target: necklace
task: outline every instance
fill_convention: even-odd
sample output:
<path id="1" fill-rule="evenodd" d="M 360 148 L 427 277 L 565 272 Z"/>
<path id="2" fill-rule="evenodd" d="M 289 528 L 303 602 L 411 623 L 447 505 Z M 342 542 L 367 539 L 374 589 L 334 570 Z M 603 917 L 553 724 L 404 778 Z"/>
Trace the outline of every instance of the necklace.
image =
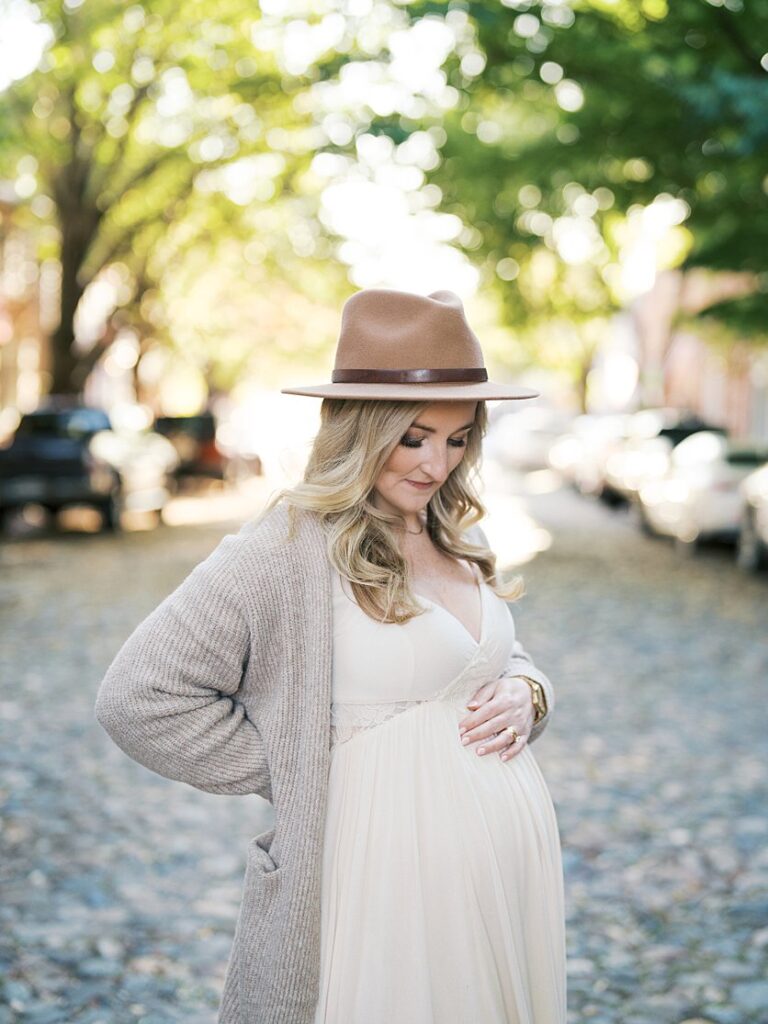
<path id="1" fill-rule="evenodd" d="M 421 521 L 420 528 L 416 531 L 412 531 L 407 529 L 407 527 L 403 527 L 405 532 L 411 535 L 419 535 L 424 532 L 425 525 L 425 521 Z"/>

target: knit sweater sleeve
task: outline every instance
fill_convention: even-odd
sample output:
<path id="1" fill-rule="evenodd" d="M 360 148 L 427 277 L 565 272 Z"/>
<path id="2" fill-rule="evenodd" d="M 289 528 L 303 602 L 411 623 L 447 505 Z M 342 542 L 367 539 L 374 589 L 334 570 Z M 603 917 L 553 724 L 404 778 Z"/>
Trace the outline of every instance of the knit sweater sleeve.
<path id="1" fill-rule="evenodd" d="M 237 545 L 236 535 L 228 535 L 135 629 L 115 656 L 99 686 L 94 709 L 95 717 L 117 745 L 134 760 L 155 773 L 211 793 L 235 795 L 256 793 L 271 801 L 271 787 L 264 742 L 238 695 L 250 651 L 250 628 L 243 607 L 233 558 Z"/>
<path id="2" fill-rule="evenodd" d="M 555 704 L 554 687 L 546 674 L 534 664 L 533 660 L 520 641 L 516 638 L 508 661 L 502 673 L 502 677 L 522 675 L 526 676 L 540 684 L 544 693 L 548 713 L 534 725 L 529 736 L 528 742 L 532 743 L 539 737 L 549 723 Z M 485 533 L 478 525 L 473 528 L 478 542 L 490 547 Z"/>

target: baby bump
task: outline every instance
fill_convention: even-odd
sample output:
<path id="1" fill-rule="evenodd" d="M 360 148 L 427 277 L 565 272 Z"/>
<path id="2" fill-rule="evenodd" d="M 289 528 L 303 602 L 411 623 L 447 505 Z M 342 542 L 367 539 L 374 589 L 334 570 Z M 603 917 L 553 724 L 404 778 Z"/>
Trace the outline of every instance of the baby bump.
<path id="1" fill-rule="evenodd" d="M 563 892 L 558 840 L 549 795 L 532 753 L 526 748 L 509 762 L 475 754 L 475 745 L 461 746 L 457 725 L 464 712 L 457 704 L 430 702 L 389 718 L 383 725 L 367 728 L 332 748 L 322 881 L 322 968 L 335 1020 L 363 1020 L 368 1015 L 352 1000 L 361 992 L 373 1007 L 389 1009 L 380 1019 L 405 1020 L 565 1021 L 561 981 L 564 977 Z M 353 964 L 357 991 L 350 997 L 344 989 L 344 965 Z M 441 983 L 458 976 L 457 984 Z M 526 1010 L 529 989 L 533 1002 Z"/>
<path id="2" fill-rule="evenodd" d="M 436 701 L 420 704 L 334 747 L 331 762 L 328 794 L 327 843 L 334 848 L 344 835 L 356 834 L 355 851 L 361 859 L 368 854 L 381 862 L 381 870 L 419 861 L 426 856 L 472 863 L 481 870 L 492 868 L 498 859 L 519 862 L 540 857 L 559 843 L 552 799 L 534 755 L 528 746 L 509 761 L 502 762 L 497 752 L 478 756 L 476 742 L 462 747 L 457 726 L 465 710 L 449 702 Z"/>

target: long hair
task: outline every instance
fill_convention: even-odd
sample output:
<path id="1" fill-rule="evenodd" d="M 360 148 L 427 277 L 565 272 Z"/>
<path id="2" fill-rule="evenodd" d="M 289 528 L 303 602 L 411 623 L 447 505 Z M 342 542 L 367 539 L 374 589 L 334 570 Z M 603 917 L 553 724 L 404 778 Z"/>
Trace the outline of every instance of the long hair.
<path id="1" fill-rule="evenodd" d="M 371 617 L 381 622 L 402 623 L 423 611 L 410 590 L 409 566 L 399 549 L 397 531 L 406 524 L 403 516 L 376 508 L 371 501 L 374 486 L 386 462 L 412 422 L 431 402 L 324 398 L 321 405 L 321 425 L 315 437 L 302 482 L 274 494 L 259 518 L 283 499 L 289 506 L 290 534 L 294 534 L 296 509 L 303 509 L 318 516 L 326 532 L 328 557 L 338 572 L 348 580 L 358 605 Z M 476 563 L 486 583 L 505 601 L 517 601 L 525 591 L 520 575 L 506 583 L 497 579 L 495 554 L 486 547 L 469 544 L 461 534 L 487 515 L 473 482 L 478 473 L 487 421 L 486 403 L 480 399 L 477 403 L 474 424 L 467 435 L 464 456 L 426 506 L 426 528 L 435 546 L 450 557 Z"/>

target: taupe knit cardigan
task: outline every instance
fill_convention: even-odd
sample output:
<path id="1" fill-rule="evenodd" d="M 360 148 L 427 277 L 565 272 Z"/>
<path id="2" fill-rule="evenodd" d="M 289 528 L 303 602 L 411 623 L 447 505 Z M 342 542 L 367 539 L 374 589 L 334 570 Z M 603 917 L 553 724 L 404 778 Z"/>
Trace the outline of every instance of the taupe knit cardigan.
<path id="1" fill-rule="evenodd" d="M 119 747 L 138 763 L 161 775 L 215 794 L 258 794 L 275 805 L 275 826 L 249 841 L 241 903 L 218 1016 L 220 1024 L 311 1024 L 318 997 L 320 957 L 320 882 L 329 762 L 332 636 L 332 586 L 325 531 L 317 518 L 301 511 L 295 540 L 288 542 L 287 506 L 281 501 L 259 522 L 248 522 L 235 534 L 229 534 L 133 632 L 112 661 L 101 683 L 95 705 L 95 717 Z M 542 682 L 550 711 L 535 727 L 529 742 L 541 735 L 555 705 L 551 684 L 517 642 L 504 674 L 523 674 Z M 472 539 L 486 540 L 478 526 Z"/>

